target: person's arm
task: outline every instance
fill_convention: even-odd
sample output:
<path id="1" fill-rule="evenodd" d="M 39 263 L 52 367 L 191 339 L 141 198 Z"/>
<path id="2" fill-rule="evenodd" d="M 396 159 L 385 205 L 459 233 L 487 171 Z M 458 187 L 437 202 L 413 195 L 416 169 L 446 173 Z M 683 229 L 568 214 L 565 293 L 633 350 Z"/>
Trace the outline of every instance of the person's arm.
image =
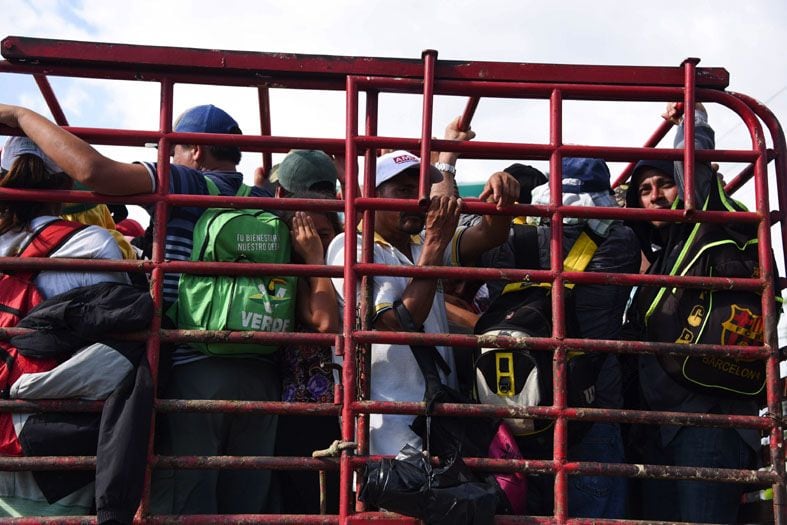
<path id="1" fill-rule="evenodd" d="M 443 180 L 432 185 L 431 192 L 432 197 L 440 196 L 459 197 L 458 190 L 455 180 L 455 168 L 459 153 L 453 152 L 440 152 L 437 159 L 438 166 L 452 166 L 453 170 L 449 168 L 442 170 Z M 444 140 L 465 141 L 471 140 L 477 135 L 468 126 L 468 130 L 460 130 L 458 128 L 461 117 L 457 117 L 446 126 Z"/>
<path id="2" fill-rule="evenodd" d="M 114 195 L 124 195 L 154 192 L 154 182 L 145 167 L 140 164 L 117 162 L 102 155 L 89 144 L 40 115 L 26 108 L 0 104 L 0 123 L 21 130 L 32 140 L 68 175 L 96 192 Z"/>
<path id="3" fill-rule="evenodd" d="M 459 220 L 461 201 L 452 197 L 443 196 L 432 198 L 426 217 L 425 236 L 422 250 L 416 265 L 420 267 L 427 266 L 438 266 L 443 264 L 445 250 L 453 238 Z M 412 278 L 399 299 L 408 311 L 415 326 L 422 326 L 428 316 L 432 306 L 437 288 L 437 278 Z M 398 320 L 394 310 L 389 308 L 379 314 L 375 320 L 374 327 L 379 330 L 399 331 L 403 329 Z"/>
<path id="4" fill-rule="evenodd" d="M 481 254 L 505 242 L 508 238 L 512 217 L 507 215 L 484 215 L 477 223 L 467 229 L 462 235 L 459 250 L 461 263 L 468 266 L 475 265 Z M 514 204 L 519 195 L 519 182 L 507 172 L 497 172 L 491 176 L 479 198 L 488 202 L 495 202 L 498 209 Z"/>
<path id="5" fill-rule="evenodd" d="M 298 313 L 302 321 L 308 324 L 315 330 L 321 333 L 337 332 L 339 324 L 339 317 L 336 296 L 330 277 L 309 277 L 307 283 L 299 283 L 298 292 Z M 296 212 L 292 226 L 292 237 L 293 247 L 296 252 L 306 264 L 315 265 L 325 265 L 325 260 L 322 243 L 311 218 L 303 212 Z"/>
<path id="6" fill-rule="evenodd" d="M 708 115 L 703 103 L 695 103 L 694 121 L 695 125 L 694 141 L 696 150 L 704 149 L 709 150 L 715 149 L 715 134 L 708 122 Z M 710 164 L 705 162 L 695 162 L 694 174 L 695 204 L 698 208 L 702 206 L 710 192 L 716 176 Z M 677 131 L 674 143 L 676 150 L 684 147 L 685 142 L 683 118 L 678 116 L 676 103 L 669 103 L 665 112 L 661 117 L 677 125 Z M 685 195 L 685 184 L 683 162 L 675 162 L 675 169 L 676 182 L 681 196 Z"/>

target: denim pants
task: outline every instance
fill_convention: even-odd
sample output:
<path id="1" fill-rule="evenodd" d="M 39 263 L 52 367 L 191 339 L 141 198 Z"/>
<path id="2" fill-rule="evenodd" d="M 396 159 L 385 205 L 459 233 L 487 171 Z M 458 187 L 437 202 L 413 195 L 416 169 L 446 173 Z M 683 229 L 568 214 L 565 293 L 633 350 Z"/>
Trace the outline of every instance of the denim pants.
<path id="1" fill-rule="evenodd" d="M 625 518 L 628 484 L 627 478 L 606 476 L 568 476 L 568 511 L 570 517 L 604 518 Z M 621 463 L 625 462 L 622 438 L 619 425 L 615 423 L 600 423 L 596 422 L 580 442 L 569 450 L 570 461 L 577 461 L 611 463 Z"/>
<path id="2" fill-rule="evenodd" d="M 735 523 L 741 496 L 745 487 L 739 484 L 684 480 L 665 480 L 645 479 L 643 483 L 643 518 L 654 520 L 702 522 L 709 523 Z M 754 452 L 734 429 L 683 427 L 671 442 L 662 447 L 659 432 L 654 430 L 648 440 L 644 459 L 647 464 L 745 469 L 754 468 L 756 457 Z"/>
<path id="3" fill-rule="evenodd" d="M 568 512 L 570 517 L 603 518 L 624 518 L 628 493 L 628 479 L 620 477 L 600 476 L 568 476 Z M 625 462 L 621 432 L 618 424 L 596 422 L 590 429 L 580 442 L 570 448 L 568 452 L 569 461 L 576 461 L 610 463 L 621 463 Z M 535 515 L 549 515 L 553 514 L 554 488 L 554 476 L 536 475 L 528 477 L 528 511 Z M 523 451 L 526 456 L 529 452 Z"/>

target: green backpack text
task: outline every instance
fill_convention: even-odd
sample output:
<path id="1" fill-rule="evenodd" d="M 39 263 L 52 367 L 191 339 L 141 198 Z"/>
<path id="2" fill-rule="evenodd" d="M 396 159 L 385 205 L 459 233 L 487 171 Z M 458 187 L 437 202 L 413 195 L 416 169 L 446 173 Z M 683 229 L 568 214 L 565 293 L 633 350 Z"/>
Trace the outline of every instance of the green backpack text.
<path id="1" fill-rule="evenodd" d="M 294 317 L 296 277 L 203 275 L 182 274 L 179 281 L 176 313 L 170 312 L 179 329 L 284 332 L 292 330 Z M 289 230 L 280 218 L 263 210 L 211 208 L 205 210 L 195 225 L 191 261 L 215 262 L 286 263 L 290 261 L 291 246 Z M 253 344 L 226 342 L 190 343 L 195 348 L 208 355 L 240 357 L 273 353 L 278 345 Z M 216 183 L 205 177 L 211 195 L 220 195 Z M 242 184 L 236 195 L 249 196 L 252 188 Z"/>

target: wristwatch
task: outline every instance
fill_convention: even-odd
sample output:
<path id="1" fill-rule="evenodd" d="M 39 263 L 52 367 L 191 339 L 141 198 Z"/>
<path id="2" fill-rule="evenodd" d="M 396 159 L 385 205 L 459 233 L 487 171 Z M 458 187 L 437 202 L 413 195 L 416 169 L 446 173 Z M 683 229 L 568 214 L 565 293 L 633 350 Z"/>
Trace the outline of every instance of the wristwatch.
<path id="1" fill-rule="evenodd" d="M 454 175 L 456 174 L 456 167 L 453 165 L 446 163 L 442 162 L 438 162 L 433 165 L 441 172 L 446 172 L 451 174 Z"/>

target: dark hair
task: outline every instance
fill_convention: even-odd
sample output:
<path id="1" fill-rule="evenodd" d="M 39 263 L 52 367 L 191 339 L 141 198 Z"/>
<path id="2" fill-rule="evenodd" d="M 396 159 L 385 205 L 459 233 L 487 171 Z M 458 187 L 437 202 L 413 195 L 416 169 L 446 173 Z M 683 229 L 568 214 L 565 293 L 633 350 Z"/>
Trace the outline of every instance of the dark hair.
<path id="1" fill-rule="evenodd" d="M 519 204 L 530 204 L 532 201 L 532 190 L 536 187 L 548 182 L 547 177 L 539 170 L 531 166 L 519 163 L 515 163 L 502 170 L 513 176 L 520 183 L 520 194 L 518 200 Z"/>
<path id="2" fill-rule="evenodd" d="M 31 154 L 22 154 L 14 162 L 9 171 L 3 172 L 0 178 L 0 188 L 29 189 L 33 190 L 70 189 L 73 183 L 71 178 L 63 172 L 51 174 L 47 172 L 43 159 Z M 20 230 L 28 228 L 30 221 L 36 217 L 49 213 L 52 208 L 52 202 L 16 201 L 0 201 L 0 235 L 12 230 Z"/>
<path id="3" fill-rule="evenodd" d="M 221 161 L 230 161 L 236 165 L 240 163 L 242 155 L 240 149 L 235 146 L 228 146 L 224 145 L 220 146 L 215 145 L 211 145 L 207 148 L 215 159 Z"/>
<path id="4" fill-rule="evenodd" d="M 338 235 L 344 230 L 337 212 L 331 211 L 321 211 L 304 209 L 296 211 L 303 211 L 309 213 L 316 213 L 323 214 L 327 219 Z M 336 200 L 336 196 L 321 192 L 311 191 L 304 191 L 288 195 L 288 198 L 311 199 Z M 292 225 L 292 220 L 296 212 L 288 210 L 282 213 L 282 218 L 288 225 Z"/>

